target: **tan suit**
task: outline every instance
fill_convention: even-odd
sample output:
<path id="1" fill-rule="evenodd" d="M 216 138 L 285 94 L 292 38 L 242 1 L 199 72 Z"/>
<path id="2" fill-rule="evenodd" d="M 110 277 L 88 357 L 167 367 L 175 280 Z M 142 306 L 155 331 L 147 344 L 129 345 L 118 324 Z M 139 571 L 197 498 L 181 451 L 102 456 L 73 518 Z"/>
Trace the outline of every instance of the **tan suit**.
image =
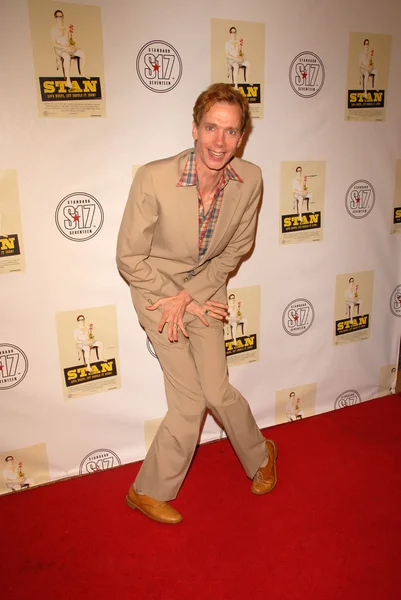
<path id="1" fill-rule="evenodd" d="M 222 322 L 211 318 L 207 327 L 196 317 L 186 312 L 184 320 L 190 339 L 180 334 L 178 343 L 170 343 L 165 332 L 159 333 L 157 327 L 161 317 L 161 311 L 147 311 L 145 307 L 161 298 L 171 296 L 185 288 L 201 306 L 209 299 L 227 302 L 226 281 L 228 276 L 236 267 L 241 257 L 249 251 L 254 241 L 257 208 L 261 193 L 262 181 L 260 169 L 251 163 L 235 158 L 230 162 L 244 183 L 231 180 L 227 184 L 219 217 L 206 253 L 198 263 L 199 247 L 198 202 L 196 186 L 177 187 L 191 150 L 187 150 L 176 156 L 147 164 L 138 170 L 132 185 L 119 232 L 117 255 L 118 268 L 130 285 L 133 302 L 140 322 L 152 342 L 164 373 L 168 411 L 157 433 L 136 480 L 136 485 L 146 494 L 159 500 L 171 500 L 176 496 L 190 464 L 196 445 L 205 409 L 209 408 L 223 426 L 248 476 L 253 477 L 266 455 L 265 441 L 256 424 L 246 401 L 228 381 Z"/>

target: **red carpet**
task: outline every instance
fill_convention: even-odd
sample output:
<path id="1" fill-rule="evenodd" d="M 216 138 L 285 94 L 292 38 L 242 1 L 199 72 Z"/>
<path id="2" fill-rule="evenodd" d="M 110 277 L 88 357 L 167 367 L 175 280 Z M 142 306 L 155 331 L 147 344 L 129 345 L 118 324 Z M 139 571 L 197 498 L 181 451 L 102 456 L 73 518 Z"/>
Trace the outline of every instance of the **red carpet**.
<path id="1" fill-rule="evenodd" d="M 275 490 L 267 496 L 255 496 L 227 440 L 200 447 L 178 498 L 173 504 L 184 516 L 184 522 L 176 526 L 159 525 L 125 506 L 125 494 L 140 465 L 134 464 L 0 498 L 1 532 L 0 561 L 2 598 L 10 599 L 150 599 L 230 599 L 267 598 L 272 600 L 397 600 L 401 595 L 400 539 L 401 533 L 401 397 L 394 395 L 263 431 L 265 436 L 274 438 L 279 448 L 278 473 L 279 482 Z"/>

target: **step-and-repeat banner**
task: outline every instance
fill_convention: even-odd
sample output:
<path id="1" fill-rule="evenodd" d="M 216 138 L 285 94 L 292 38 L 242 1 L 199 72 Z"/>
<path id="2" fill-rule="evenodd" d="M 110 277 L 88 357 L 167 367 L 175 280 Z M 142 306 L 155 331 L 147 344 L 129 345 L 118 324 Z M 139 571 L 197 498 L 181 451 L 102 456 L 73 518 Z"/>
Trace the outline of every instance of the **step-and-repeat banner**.
<path id="1" fill-rule="evenodd" d="M 0 457 L 0 493 L 8 493 L 71 476 L 96 472 L 143 458 L 166 411 L 162 373 L 152 345 L 138 323 L 127 286 L 114 266 L 117 233 L 132 179 L 139 165 L 180 152 L 191 145 L 192 107 L 197 96 L 212 82 L 228 82 L 248 98 L 253 119 L 242 157 L 261 166 L 265 183 L 254 251 L 229 283 L 225 344 L 231 380 L 247 398 L 261 427 L 292 422 L 394 392 L 401 331 L 401 151 L 399 105 L 401 89 L 401 7 L 391 0 L 328 1 L 301 0 L 238 2 L 204 0 L 201 7 L 157 0 L 148 5 L 136 0 L 55 1 L 51 0 L 1 0 L 1 47 L 2 65 L 0 167 Z M 224 437 L 224 433 L 209 415 L 202 433 L 203 442 Z"/>

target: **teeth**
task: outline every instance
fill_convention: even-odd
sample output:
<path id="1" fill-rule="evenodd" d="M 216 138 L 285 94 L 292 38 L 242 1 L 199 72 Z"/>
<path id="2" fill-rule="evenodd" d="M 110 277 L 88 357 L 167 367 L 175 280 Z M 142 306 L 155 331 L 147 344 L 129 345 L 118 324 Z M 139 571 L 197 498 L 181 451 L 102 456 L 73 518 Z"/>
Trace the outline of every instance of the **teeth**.
<path id="1" fill-rule="evenodd" d="M 224 155 L 224 153 L 217 153 L 209 150 L 209 151 L 212 155 L 216 157 L 220 157 Z"/>

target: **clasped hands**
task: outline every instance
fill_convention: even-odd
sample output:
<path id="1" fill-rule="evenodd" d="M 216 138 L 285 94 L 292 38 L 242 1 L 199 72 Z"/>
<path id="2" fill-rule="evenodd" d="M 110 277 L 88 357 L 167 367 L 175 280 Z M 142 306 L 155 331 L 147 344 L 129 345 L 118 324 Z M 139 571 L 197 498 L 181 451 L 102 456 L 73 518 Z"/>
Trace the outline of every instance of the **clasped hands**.
<path id="1" fill-rule="evenodd" d="M 157 328 L 161 334 L 166 323 L 168 327 L 168 338 L 170 342 L 174 342 L 178 341 L 178 331 L 180 330 L 187 339 L 189 336 L 185 328 L 183 320 L 185 311 L 199 318 L 204 325 L 208 327 L 209 323 L 204 315 L 223 321 L 226 317 L 228 313 L 228 305 L 217 301 L 209 300 L 202 306 L 198 304 L 186 290 L 182 290 L 173 296 L 160 299 L 152 305 L 146 307 L 147 310 L 152 311 L 157 310 L 160 306 L 162 309 L 162 317 Z"/>

